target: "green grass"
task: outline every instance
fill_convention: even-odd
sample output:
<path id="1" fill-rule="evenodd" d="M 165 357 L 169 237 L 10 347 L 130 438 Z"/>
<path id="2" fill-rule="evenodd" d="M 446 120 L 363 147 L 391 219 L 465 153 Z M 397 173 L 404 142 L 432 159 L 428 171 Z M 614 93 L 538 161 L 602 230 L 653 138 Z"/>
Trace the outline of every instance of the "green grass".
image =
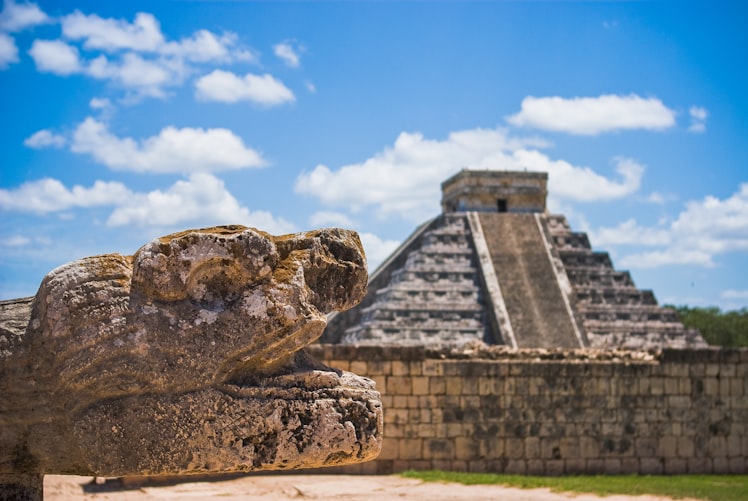
<path id="1" fill-rule="evenodd" d="M 556 492 L 590 493 L 603 496 L 616 494 L 629 495 L 656 495 L 674 498 L 693 498 L 714 501 L 748 501 L 748 475 L 684 475 L 662 476 L 584 476 L 542 477 L 515 475 L 489 474 L 431 471 L 405 471 L 401 476 L 433 482 L 454 482 L 467 485 L 486 484 L 495 484 L 528 489 L 533 488 L 547 488 Z"/>

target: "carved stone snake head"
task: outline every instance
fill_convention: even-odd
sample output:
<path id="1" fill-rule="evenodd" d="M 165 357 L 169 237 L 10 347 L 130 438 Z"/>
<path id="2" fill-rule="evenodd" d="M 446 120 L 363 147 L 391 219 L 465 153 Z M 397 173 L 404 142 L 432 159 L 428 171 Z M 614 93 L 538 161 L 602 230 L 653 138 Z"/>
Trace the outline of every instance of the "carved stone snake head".
<path id="1" fill-rule="evenodd" d="M 64 459 L 51 445 L 28 435 L 24 448 L 44 464 L 43 472 L 71 472 L 110 475 L 185 473 L 319 466 L 361 461 L 375 457 L 381 446 L 381 402 L 371 380 L 327 368 L 306 355 L 301 348 L 319 338 L 326 325 L 326 313 L 351 308 L 365 296 L 367 280 L 366 261 L 357 234 L 348 230 L 328 229 L 275 237 L 253 228 L 226 226 L 177 233 L 148 242 L 132 256 L 113 254 L 82 259 L 55 269 L 45 278 L 36 297 L 21 356 L 51 412 L 58 417 L 52 427 L 68 453 Z"/>

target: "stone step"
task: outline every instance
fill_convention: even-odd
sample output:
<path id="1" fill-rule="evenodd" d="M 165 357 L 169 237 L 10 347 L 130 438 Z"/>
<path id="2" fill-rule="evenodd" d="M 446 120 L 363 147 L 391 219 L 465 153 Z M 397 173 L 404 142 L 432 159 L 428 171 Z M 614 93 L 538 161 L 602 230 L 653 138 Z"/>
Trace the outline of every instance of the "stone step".
<path id="1" fill-rule="evenodd" d="M 441 283 L 435 285 L 421 281 L 413 281 L 395 282 L 374 292 L 378 296 L 393 292 L 402 292 L 410 294 L 421 293 L 432 293 L 437 295 L 462 294 L 469 292 L 477 292 L 473 282 L 469 280 L 465 280 L 460 282 Z"/>
<path id="2" fill-rule="evenodd" d="M 613 268 L 612 262 L 608 253 L 606 252 L 593 252 L 581 250 L 559 250 L 558 252 L 566 268 L 581 266 L 586 267 L 590 267 Z"/>
<path id="3" fill-rule="evenodd" d="M 393 284 L 403 282 L 433 283 L 442 281 L 452 283 L 473 282 L 478 275 L 477 270 L 474 268 L 456 265 L 452 267 L 446 265 L 436 266 L 415 266 L 412 268 L 404 269 L 397 273 L 393 274 L 391 282 Z"/>
<path id="4" fill-rule="evenodd" d="M 588 325 L 590 321 L 607 322 L 623 321 L 644 322 L 671 322 L 680 324 L 677 313 L 670 309 L 664 308 L 654 305 L 638 305 L 634 306 L 624 305 L 585 305 L 581 313 L 585 320 L 585 325 Z"/>
<path id="5" fill-rule="evenodd" d="M 364 329 L 357 331 L 344 333 L 343 343 L 367 345 L 426 345 L 431 346 L 448 344 L 453 345 L 462 345 L 478 339 L 482 339 L 484 335 L 483 329 L 467 329 L 459 330 L 437 329 L 415 329 L 396 327 L 389 329 Z"/>
<path id="6" fill-rule="evenodd" d="M 553 235 L 553 242 L 558 250 L 571 251 L 577 250 L 586 251 L 591 251 L 591 246 L 587 234 L 585 233 L 570 232 L 570 233 L 559 234 Z"/>
<path id="7" fill-rule="evenodd" d="M 435 304 L 439 307 L 443 307 L 447 305 L 474 304 L 478 301 L 478 291 L 465 291 L 461 292 L 455 291 L 399 290 L 391 290 L 389 291 L 377 291 L 379 297 L 378 302 L 382 303 L 415 304 Z"/>
<path id="8" fill-rule="evenodd" d="M 566 268 L 567 275 L 571 283 L 576 287 L 582 287 L 586 286 L 595 287 L 605 286 L 614 287 L 634 287 L 634 283 L 628 271 L 617 271 L 611 268 L 587 267 L 578 267 L 570 268 Z"/>
<path id="9" fill-rule="evenodd" d="M 397 318 L 393 319 L 373 319 L 375 321 L 363 322 L 358 326 L 351 327 L 349 331 L 360 329 L 393 329 L 430 330 L 457 331 L 469 329 L 481 329 L 484 324 L 481 318 L 462 318 L 455 320 L 447 321 L 440 319 L 429 318 L 425 319 L 409 318 Z"/>
<path id="10" fill-rule="evenodd" d="M 565 216 L 558 214 L 547 214 L 543 216 L 546 222 L 548 228 L 552 235 L 559 233 L 567 233 L 572 231 Z"/>
<path id="11" fill-rule="evenodd" d="M 375 308 L 369 307 L 361 311 L 363 317 L 368 318 L 375 318 L 370 315 L 376 311 L 388 312 L 400 312 L 400 316 L 404 318 L 425 312 L 429 312 L 435 317 L 441 317 L 446 315 L 459 314 L 465 314 L 483 311 L 483 306 L 477 303 L 469 304 L 463 302 L 443 301 L 439 302 L 433 301 L 428 302 L 403 300 L 404 301 L 390 301 L 381 303 Z"/>
<path id="12" fill-rule="evenodd" d="M 457 258 L 463 258 L 472 256 L 473 252 L 467 244 L 463 246 L 447 245 L 428 245 L 423 247 L 419 250 L 418 255 L 438 255 L 453 256 Z"/>
<path id="13" fill-rule="evenodd" d="M 365 323 L 367 321 L 373 325 L 382 326 L 390 324 L 419 329 L 431 325 L 442 326 L 446 328 L 452 329 L 456 326 L 458 327 L 466 322 L 472 326 L 472 322 L 483 323 L 483 312 L 479 310 L 470 311 L 466 310 L 446 310 L 438 311 L 420 310 L 416 311 L 394 310 L 388 310 L 380 308 L 363 314 L 362 317 Z"/>
<path id="14" fill-rule="evenodd" d="M 633 321 L 605 322 L 598 322 L 593 320 L 584 322 L 588 332 L 598 333 L 602 332 L 609 333 L 628 333 L 635 336 L 643 336 L 649 333 L 668 334 L 666 333 L 677 334 L 681 334 L 686 330 L 680 322 L 668 322 L 646 321 L 639 322 Z"/>
<path id="15" fill-rule="evenodd" d="M 410 270 L 413 266 L 432 265 L 439 267 L 448 264 L 451 270 L 455 266 L 462 268 L 460 269 L 469 268 L 476 269 L 470 259 L 471 253 L 426 253 L 424 252 L 410 258 L 406 264 L 405 268 Z"/>
<path id="16" fill-rule="evenodd" d="M 458 230 L 448 231 L 431 231 L 425 234 L 423 240 L 423 245 L 463 245 L 467 244 L 468 233 L 462 228 Z"/>
<path id="17" fill-rule="evenodd" d="M 598 305 L 600 304 L 619 305 L 657 305 L 657 302 L 651 290 L 641 290 L 633 288 L 600 288 L 575 288 L 575 294 L 580 312 L 586 304 Z"/>

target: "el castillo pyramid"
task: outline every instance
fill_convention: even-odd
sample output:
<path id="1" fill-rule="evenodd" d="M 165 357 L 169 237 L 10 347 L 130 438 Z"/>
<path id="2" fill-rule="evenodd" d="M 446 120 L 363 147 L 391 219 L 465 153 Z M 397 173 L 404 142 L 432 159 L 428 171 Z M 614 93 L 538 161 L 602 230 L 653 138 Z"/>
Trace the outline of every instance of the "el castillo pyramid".
<path id="1" fill-rule="evenodd" d="M 356 308 L 332 316 L 320 342 L 375 345 L 459 345 L 477 341 L 516 348 L 624 348 L 639 349 L 706 346 L 699 333 L 683 327 L 673 310 L 659 306 L 652 291 L 638 289 L 627 271 L 616 271 L 607 252 L 592 251 L 587 234 L 572 231 L 564 216 L 546 212 L 547 173 L 463 170 L 442 183 L 442 214 L 422 224 L 369 278 L 369 293 Z"/>

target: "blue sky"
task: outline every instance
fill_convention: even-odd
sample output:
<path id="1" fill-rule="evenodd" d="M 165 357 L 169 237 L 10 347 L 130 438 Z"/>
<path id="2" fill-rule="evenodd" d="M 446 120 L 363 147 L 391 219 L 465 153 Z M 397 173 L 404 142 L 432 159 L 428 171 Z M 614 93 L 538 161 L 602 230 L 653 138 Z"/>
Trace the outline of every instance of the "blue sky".
<path id="1" fill-rule="evenodd" d="M 730 310 L 748 305 L 748 29 L 748 9 L 743 2 L 255 2 L 229 1 L 89 2 L 5 0 L 0 18 L 0 152 L 0 299 L 34 294 L 44 273 L 75 258 L 110 252 L 131 253 L 151 238 L 187 228 L 239 223 L 279 234 L 326 226 L 345 226 L 360 231 L 372 269 L 421 223 L 439 212 L 440 182 L 463 167 L 549 171 L 549 209 L 566 214 L 574 229 L 588 232 L 594 248 L 609 251 L 617 268 L 630 270 L 638 286 L 653 289 L 661 303 L 715 305 Z"/>

